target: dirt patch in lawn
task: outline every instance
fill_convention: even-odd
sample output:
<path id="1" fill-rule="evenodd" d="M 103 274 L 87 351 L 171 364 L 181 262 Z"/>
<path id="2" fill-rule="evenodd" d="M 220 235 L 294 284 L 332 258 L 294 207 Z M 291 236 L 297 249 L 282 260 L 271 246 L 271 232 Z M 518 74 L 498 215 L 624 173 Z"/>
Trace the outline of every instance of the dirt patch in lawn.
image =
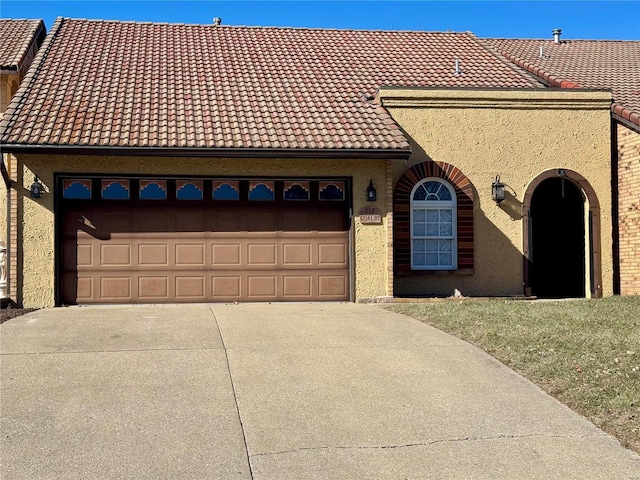
<path id="1" fill-rule="evenodd" d="M 6 321 L 37 310 L 33 308 L 19 308 L 16 304 L 10 303 L 8 304 L 2 304 L 2 308 L 0 310 L 0 325 Z"/>

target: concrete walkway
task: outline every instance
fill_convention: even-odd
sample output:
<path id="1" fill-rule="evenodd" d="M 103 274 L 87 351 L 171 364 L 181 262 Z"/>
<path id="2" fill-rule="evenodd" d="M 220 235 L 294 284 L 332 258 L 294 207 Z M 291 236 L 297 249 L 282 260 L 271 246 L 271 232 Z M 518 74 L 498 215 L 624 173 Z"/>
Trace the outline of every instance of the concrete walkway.
<path id="1" fill-rule="evenodd" d="M 640 479 L 640 456 L 622 448 L 617 441 L 475 347 L 414 320 L 371 305 L 330 303 L 326 304 L 267 304 L 113 307 L 78 307 L 41 310 L 9 321 L 0 327 L 1 377 L 1 480 L 28 479 L 479 479 Z"/>

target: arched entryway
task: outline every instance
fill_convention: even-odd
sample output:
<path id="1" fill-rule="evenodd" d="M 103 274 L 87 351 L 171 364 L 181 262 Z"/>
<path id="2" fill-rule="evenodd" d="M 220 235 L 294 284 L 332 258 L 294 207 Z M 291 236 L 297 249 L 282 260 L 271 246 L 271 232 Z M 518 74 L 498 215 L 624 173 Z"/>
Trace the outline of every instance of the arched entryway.
<path id="1" fill-rule="evenodd" d="M 588 296 L 601 297 L 601 280 L 599 246 L 599 208 L 595 194 L 586 180 L 577 173 L 562 168 L 541 174 L 530 184 L 523 203 L 524 245 L 525 260 L 524 271 L 525 293 L 542 298 L 576 298 Z"/>

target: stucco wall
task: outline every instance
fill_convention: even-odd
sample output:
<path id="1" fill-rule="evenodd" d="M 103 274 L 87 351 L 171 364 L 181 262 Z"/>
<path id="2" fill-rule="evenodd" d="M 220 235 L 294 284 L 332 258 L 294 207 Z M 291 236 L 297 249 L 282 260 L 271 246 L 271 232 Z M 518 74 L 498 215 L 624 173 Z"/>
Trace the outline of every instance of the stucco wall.
<path id="1" fill-rule="evenodd" d="M 23 187 L 18 203 L 22 212 L 19 235 L 22 243 L 21 272 L 17 281 L 22 286 L 19 300 L 26 306 L 33 307 L 52 306 L 54 302 L 54 173 L 101 173 L 169 175 L 194 175 L 211 176 L 222 175 L 280 177 L 292 176 L 316 176 L 320 177 L 341 176 L 353 178 L 353 209 L 355 216 L 363 206 L 375 206 L 381 210 L 384 223 L 377 225 L 362 225 L 356 215 L 354 222 L 355 239 L 353 247 L 355 262 L 354 278 L 356 299 L 384 296 L 388 295 L 387 246 L 387 202 L 385 185 L 386 173 L 386 161 L 382 160 L 276 159 L 270 160 L 248 159 L 218 159 L 110 157 L 19 155 L 18 158 L 22 166 L 18 183 Z M 45 186 L 45 192 L 39 200 L 30 198 L 27 190 L 33 181 L 34 174 L 38 176 Z M 365 192 L 371 178 L 378 189 L 378 201 L 366 203 Z"/>
<path id="2" fill-rule="evenodd" d="M 625 295 L 640 295 L 640 133 L 619 124 L 617 128 L 618 164 L 619 220 L 620 283 L 620 294 Z"/>
<path id="3" fill-rule="evenodd" d="M 396 294 L 409 295 L 451 295 L 456 287 L 465 295 L 523 295 L 523 260 L 522 203 L 528 185 L 545 170 L 561 168 L 574 170 L 586 178 L 596 192 L 601 207 L 602 285 L 604 295 L 612 294 L 613 279 L 610 175 L 610 94 L 603 92 L 538 90 L 511 91 L 449 89 L 401 89 L 383 88 L 378 95 L 382 103 L 411 139 L 413 152 L 409 162 L 395 162 L 393 174 L 394 184 L 408 167 L 417 163 L 431 160 L 449 163 L 460 169 L 472 182 L 475 196 L 474 208 L 475 256 L 474 274 L 468 275 L 413 275 L 394 278 Z M 491 198 L 491 185 L 496 175 L 500 175 L 510 194 L 499 207 Z"/>

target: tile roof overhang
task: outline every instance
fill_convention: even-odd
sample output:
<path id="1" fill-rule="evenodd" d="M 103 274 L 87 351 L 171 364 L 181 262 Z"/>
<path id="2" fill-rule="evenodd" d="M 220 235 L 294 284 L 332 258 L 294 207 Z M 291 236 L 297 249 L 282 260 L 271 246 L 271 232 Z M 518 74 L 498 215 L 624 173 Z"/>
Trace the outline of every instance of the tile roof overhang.
<path id="1" fill-rule="evenodd" d="M 484 88 L 536 88 L 543 84 L 490 50 L 471 33 L 328 30 L 264 27 L 242 27 L 57 19 L 26 78 L 0 123 L 0 146 L 6 151 L 146 155 L 202 156 L 244 156 L 406 158 L 411 154 L 409 142 L 386 109 L 374 100 L 380 85 Z"/>
<path id="2" fill-rule="evenodd" d="M 576 40 L 567 40 L 557 43 L 552 40 L 516 39 L 490 39 L 482 39 L 492 48 L 511 62 L 533 74 L 552 86 L 563 88 L 594 88 L 611 90 L 613 95 L 611 109 L 613 118 L 635 130 L 640 132 L 640 41 Z"/>
<path id="3" fill-rule="evenodd" d="M 26 57 L 32 47 L 36 43 L 42 43 L 46 34 L 46 29 L 43 20 L 13 19 L 0 19 L 0 71 L 16 72 L 22 69 Z"/>

